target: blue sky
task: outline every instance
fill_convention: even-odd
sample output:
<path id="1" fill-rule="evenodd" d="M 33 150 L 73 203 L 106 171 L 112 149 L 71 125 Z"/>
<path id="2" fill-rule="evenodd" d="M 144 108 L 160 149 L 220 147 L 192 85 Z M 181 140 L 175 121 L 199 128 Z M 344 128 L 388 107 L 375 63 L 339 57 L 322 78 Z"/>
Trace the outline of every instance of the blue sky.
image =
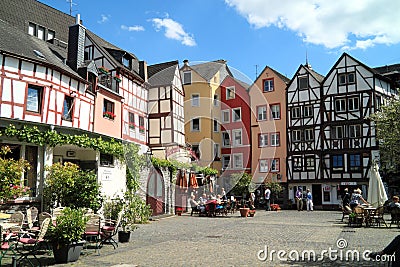
<path id="1" fill-rule="evenodd" d="M 300 64 L 304 64 L 307 52 L 309 62 L 315 71 L 325 76 L 343 52 L 347 52 L 362 62 L 371 67 L 400 63 L 400 17 L 397 13 L 400 9 L 400 1 L 386 0 L 337 0 L 333 1 L 319 0 L 184 0 L 133 0 L 129 1 L 73 0 L 72 15 L 80 14 L 83 21 L 83 25 L 101 37 L 117 46 L 134 53 L 138 58 L 152 64 L 173 60 L 195 62 L 225 59 L 230 67 L 239 71 L 253 81 L 256 76 L 256 67 L 260 71 L 267 65 L 291 79 Z M 68 0 L 39 0 L 44 3 L 68 14 L 70 8 Z"/>

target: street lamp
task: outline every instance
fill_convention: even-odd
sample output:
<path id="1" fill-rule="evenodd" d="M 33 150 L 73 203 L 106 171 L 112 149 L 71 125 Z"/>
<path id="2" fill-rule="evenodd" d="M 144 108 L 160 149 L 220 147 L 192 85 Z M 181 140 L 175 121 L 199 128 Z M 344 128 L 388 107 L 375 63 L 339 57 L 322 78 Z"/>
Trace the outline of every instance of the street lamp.
<path id="1" fill-rule="evenodd" d="M 149 147 L 146 153 L 145 152 L 146 156 L 147 167 L 150 168 L 152 165 L 151 159 L 153 155 L 151 148 Z"/>

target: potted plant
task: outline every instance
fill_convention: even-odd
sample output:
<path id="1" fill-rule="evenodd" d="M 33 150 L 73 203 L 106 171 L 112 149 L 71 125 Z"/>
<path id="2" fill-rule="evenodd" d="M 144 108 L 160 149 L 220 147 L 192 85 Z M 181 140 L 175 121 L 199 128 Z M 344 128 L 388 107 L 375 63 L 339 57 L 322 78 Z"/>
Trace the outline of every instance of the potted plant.
<path id="1" fill-rule="evenodd" d="M 109 71 L 106 67 L 102 66 L 100 68 L 99 66 L 99 71 L 104 74 L 108 74 L 109 72 Z"/>
<path id="2" fill-rule="evenodd" d="M 87 220 L 87 216 L 84 216 L 84 211 L 81 209 L 72 209 L 67 207 L 62 210 L 62 214 L 56 218 L 55 223 L 51 224 L 46 235 L 46 237 L 52 245 L 53 250 L 54 258 L 57 263 L 62 263 L 73 262 L 78 260 L 80 254 L 83 247 L 84 242 L 82 241 L 82 237 L 84 233 Z"/>
<path id="3" fill-rule="evenodd" d="M 179 216 L 181 216 L 183 211 L 183 208 L 181 207 L 176 207 L 176 214 Z"/>

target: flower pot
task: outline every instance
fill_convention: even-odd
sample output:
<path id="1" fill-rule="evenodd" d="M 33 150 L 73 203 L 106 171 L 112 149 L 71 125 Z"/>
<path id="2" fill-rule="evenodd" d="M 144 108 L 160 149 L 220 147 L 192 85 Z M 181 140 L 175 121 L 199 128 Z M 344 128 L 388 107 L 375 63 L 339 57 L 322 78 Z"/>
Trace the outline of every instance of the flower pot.
<path id="1" fill-rule="evenodd" d="M 77 261 L 83 248 L 83 246 L 84 242 L 76 242 L 78 243 L 74 243 L 67 245 L 62 245 L 54 244 L 52 245 L 54 258 L 57 264 L 58 263 L 64 263 Z"/>
<path id="2" fill-rule="evenodd" d="M 183 215 L 182 214 L 182 211 L 178 211 L 175 213 L 179 216 Z"/>
<path id="3" fill-rule="evenodd" d="M 248 216 L 250 217 L 254 217 L 256 210 L 249 210 Z"/>
<path id="4" fill-rule="evenodd" d="M 131 232 L 129 231 L 119 231 L 118 234 L 118 241 L 122 243 L 124 243 L 129 242 L 130 238 L 130 236 Z"/>
<path id="5" fill-rule="evenodd" d="M 249 213 L 250 209 L 248 208 L 241 208 L 239 210 L 242 218 L 243 217 L 247 217 Z"/>

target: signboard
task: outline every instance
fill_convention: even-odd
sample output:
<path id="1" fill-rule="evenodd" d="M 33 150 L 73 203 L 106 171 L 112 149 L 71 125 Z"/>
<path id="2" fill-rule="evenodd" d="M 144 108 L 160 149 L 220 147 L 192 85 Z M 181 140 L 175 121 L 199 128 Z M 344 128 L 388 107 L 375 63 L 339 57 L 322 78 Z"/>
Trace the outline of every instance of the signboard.
<path id="1" fill-rule="evenodd" d="M 341 185 L 357 185 L 357 182 L 341 182 L 340 186 Z"/>
<path id="2" fill-rule="evenodd" d="M 111 181 L 112 179 L 112 171 L 108 170 L 104 170 L 102 174 L 101 179 L 103 181 Z"/>
<path id="3" fill-rule="evenodd" d="M 331 185 L 329 185 L 325 184 L 324 186 L 323 184 L 323 191 L 326 192 L 330 192 L 331 190 Z"/>

